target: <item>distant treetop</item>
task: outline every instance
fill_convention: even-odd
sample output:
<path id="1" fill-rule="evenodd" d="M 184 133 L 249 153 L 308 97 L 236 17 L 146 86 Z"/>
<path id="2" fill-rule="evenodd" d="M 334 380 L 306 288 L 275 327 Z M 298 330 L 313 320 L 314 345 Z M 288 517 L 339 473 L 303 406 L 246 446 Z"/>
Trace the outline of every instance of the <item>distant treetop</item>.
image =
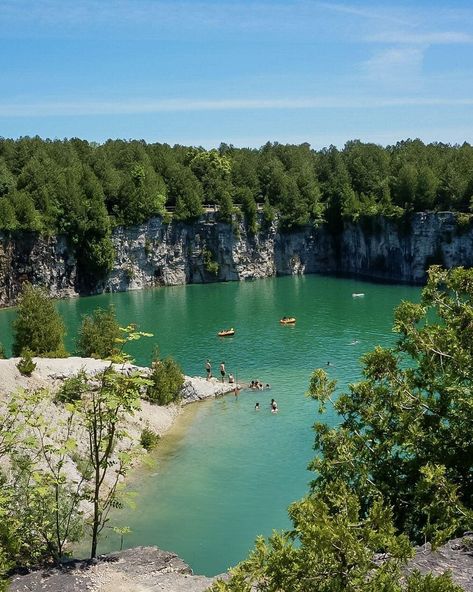
<path id="1" fill-rule="evenodd" d="M 419 140 L 407 140 L 385 147 L 356 140 L 348 142 L 341 151 L 333 146 L 316 151 L 309 144 L 287 145 L 268 143 L 258 149 L 238 148 L 222 143 L 218 149 L 161 144 L 148 144 L 141 140 L 110 140 L 100 145 L 75 138 L 67 140 L 44 140 L 38 137 L 24 137 L 17 140 L 0 139 L 0 230 L 8 232 L 19 230 L 35 231 L 44 234 L 66 234 L 75 249 L 83 276 L 99 277 L 109 270 L 113 261 L 113 250 L 110 239 L 113 226 L 139 224 L 156 215 L 190 222 L 201 215 L 206 204 L 215 206 L 222 221 L 231 222 L 233 214 L 241 211 L 251 232 L 257 231 L 255 213 L 259 205 L 267 217 L 278 213 L 281 229 L 288 229 L 309 223 L 325 221 L 337 227 L 346 219 L 355 220 L 363 216 L 385 215 L 398 217 L 414 211 L 433 210 L 451 210 L 468 213 L 473 207 L 473 149 L 470 145 L 426 144 Z"/>

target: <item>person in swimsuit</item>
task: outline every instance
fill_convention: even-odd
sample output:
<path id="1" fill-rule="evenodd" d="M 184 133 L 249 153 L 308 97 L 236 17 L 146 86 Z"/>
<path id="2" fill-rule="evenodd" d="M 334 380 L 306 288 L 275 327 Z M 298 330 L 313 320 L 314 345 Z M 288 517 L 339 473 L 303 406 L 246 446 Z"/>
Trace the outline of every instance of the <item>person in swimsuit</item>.
<path id="1" fill-rule="evenodd" d="M 211 374 L 211 362 L 208 358 L 205 365 L 207 376 L 207 380 L 209 380 L 210 379 L 212 375 Z"/>
<path id="2" fill-rule="evenodd" d="M 225 362 L 222 361 L 220 365 L 220 371 L 222 379 L 222 382 L 224 382 L 225 377 L 226 373 L 225 366 Z"/>

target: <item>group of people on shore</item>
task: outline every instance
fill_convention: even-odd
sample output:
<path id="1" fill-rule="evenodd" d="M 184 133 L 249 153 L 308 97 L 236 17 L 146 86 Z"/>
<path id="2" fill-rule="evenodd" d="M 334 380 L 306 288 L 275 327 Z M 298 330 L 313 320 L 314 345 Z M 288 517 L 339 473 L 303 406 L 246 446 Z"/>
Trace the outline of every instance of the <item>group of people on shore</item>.
<path id="1" fill-rule="evenodd" d="M 249 383 L 249 388 L 253 390 L 260 390 L 269 389 L 272 387 L 267 382 L 265 386 L 262 381 L 256 380 L 252 380 L 250 384 Z M 206 379 L 209 380 L 212 378 L 212 367 L 211 360 L 207 358 L 205 365 L 206 375 Z M 239 393 L 241 387 L 235 383 L 235 378 L 233 374 L 229 372 L 228 377 L 228 384 L 235 384 L 235 392 L 235 396 L 237 397 Z M 225 382 L 226 372 L 225 363 L 223 360 L 220 364 L 219 369 L 221 377 L 222 382 Z M 278 413 L 278 407 L 276 401 L 273 399 L 271 399 L 270 408 L 272 413 Z M 259 410 L 261 405 L 257 401 L 255 405 L 255 410 Z"/>
<path id="2" fill-rule="evenodd" d="M 271 388 L 269 384 L 264 385 L 262 381 L 256 380 L 252 380 L 249 386 L 250 389 L 257 390 L 269 389 Z M 206 376 L 207 381 L 212 378 L 212 367 L 211 360 L 207 359 L 205 364 Z M 223 360 L 220 364 L 219 369 L 221 377 L 221 381 L 225 383 L 226 372 L 225 363 Z M 235 384 L 235 378 L 233 373 L 228 373 L 228 384 Z"/>
<path id="3" fill-rule="evenodd" d="M 206 379 L 209 380 L 212 378 L 212 369 L 211 360 L 207 358 L 205 365 L 206 375 Z M 224 361 L 222 361 L 219 368 L 222 382 L 225 382 L 226 370 Z M 231 385 L 235 383 L 235 379 L 233 374 L 229 373 L 228 377 L 228 381 Z"/>

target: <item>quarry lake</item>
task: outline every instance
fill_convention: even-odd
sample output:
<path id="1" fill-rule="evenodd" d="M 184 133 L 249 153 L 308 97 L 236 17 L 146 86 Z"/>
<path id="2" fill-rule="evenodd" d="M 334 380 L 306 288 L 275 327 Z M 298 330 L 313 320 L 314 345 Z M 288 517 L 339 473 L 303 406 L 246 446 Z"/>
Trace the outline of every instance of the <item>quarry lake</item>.
<path id="1" fill-rule="evenodd" d="M 140 365 L 149 365 L 155 344 L 163 356 L 172 355 L 188 375 L 205 375 L 204 362 L 210 357 L 215 375 L 222 360 L 240 383 L 257 379 L 272 386 L 264 391 L 242 390 L 238 398 L 230 395 L 217 400 L 189 406 L 160 444 L 155 456 L 155 467 L 137 469 L 132 481 L 136 493 L 136 510 L 121 512 L 114 517 L 117 526 L 130 526 L 132 532 L 124 537 L 124 546 L 153 545 L 176 552 L 198 573 L 214 576 L 245 557 L 258 534 L 269 535 L 273 529 L 288 528 L 287 505 L 305 494 L 312 475 L 305 469 L 314 452 L 312 426 L 317 416 L 316 404 L 305 396 L 312 369 L 323 366 L 342 388 L 360 377 L 359 356 L 378 344 L 387 345 L 396 341 L 392 332 L 393 308 L 403 299 L 418 301 L 420 289 L 408 286 L 386 285 L 314 275 L 302 277 L 285 277 L 246 282 L 172 287 L 59 301 L 57 306 L 67 325 L 67 348 L 72 352 L 81 317 L 96 308 L 113 304 L 121 324 L 137 323 L 140 329 L 153 333 L 153 337 L 137 341 L 129 351 Z M 11 346 L 10 323 L 16 313 L 11 309 L 0 312 L 0 339 L 9 351 Z M 100 551 L 116 549 L 120 544 L 118 535 L 108 534 Z M 283 315 L 297 318 L 296 326 L 283 326 L 278 322 Z M 218 338 L 217 331 L 235 327 L 235 337 Z M 270 413 L 270 398 L 277 399 L 279 414 Z M 332 423 L 336 419 L 328 412 L 325 419 Z M 260 412 L 254 409 L 256 401 L 260 403 Z"/>

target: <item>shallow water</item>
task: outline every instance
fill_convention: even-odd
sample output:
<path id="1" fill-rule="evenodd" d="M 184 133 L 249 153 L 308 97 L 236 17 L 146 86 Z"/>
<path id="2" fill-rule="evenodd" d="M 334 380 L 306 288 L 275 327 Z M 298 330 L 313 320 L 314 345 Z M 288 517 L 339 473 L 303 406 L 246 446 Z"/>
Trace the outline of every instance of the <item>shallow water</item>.
<path id="1" fill-rule="evenodd" d="M 146 291 L 106 295 L 58 302 L 58 307 L 68 326 L 68 347 L 73 350 L 73 337 L 83 315 L 98 306 L 114 305 L 121 323 L 137 322 L 142 330 L 153 332 L 155 337 L 135 343 L 131 351 L 140 365 L 149 363 L 154 345 L 159 344 L 162 354 L 175 356 L 187 374 L 204 374 L 205 358 L 211 357 L 215 372 L 222 359 L 240 381 L 259 379 L 272 385 L 269 391 L 243 391 L 236 400 L 233 395 L 189 407 L 160 444 L 154 469 L 141 469 L 134 479 L 137 509 L 115 515 L 115 524 L 131 526 L 133 532 L 125 537 L 125 546 L 154 544 L 176 552 L 197 572 L 214 576 L 245 557 L 256 536 L 289 526 L 286 506 L 306 493 L 311 474 L 305 468 L 313 455 L 311 427 L 316 418 L 316 404 L 304 396 L 312 369 L 323 366 L 342 388 L 360 376 L 359 356 L 377 344 L 392 344 L 395 338 L 391 331 L 393 308 L 403 299 L 419 300 L 419 288 L 314 276 L 275 278 L 252 282 L 170 287 Z M 0 340 L 9 346 L 8 325 L 15 311 L 0 312 Z M 102 551 L 117 548 L 120 540 L 111 534 L 102 544 Z M 217 338 L 217 330 L 234 326 L 237 334 L 232 338 Z M 296 326 L 281 326 L 277 320 L 285 315 L 298 317 Z M 270 414 L 269 405 L 272 396 L 279 402 L 279 414 Z M 365 293 L 363 298 L 353 298 L 351 293 Z M 254 410 L 256 400 L 262 405 L 259 413 Z M 332 423 L 335 418 L 328 413 L 325 420 Z"/>

